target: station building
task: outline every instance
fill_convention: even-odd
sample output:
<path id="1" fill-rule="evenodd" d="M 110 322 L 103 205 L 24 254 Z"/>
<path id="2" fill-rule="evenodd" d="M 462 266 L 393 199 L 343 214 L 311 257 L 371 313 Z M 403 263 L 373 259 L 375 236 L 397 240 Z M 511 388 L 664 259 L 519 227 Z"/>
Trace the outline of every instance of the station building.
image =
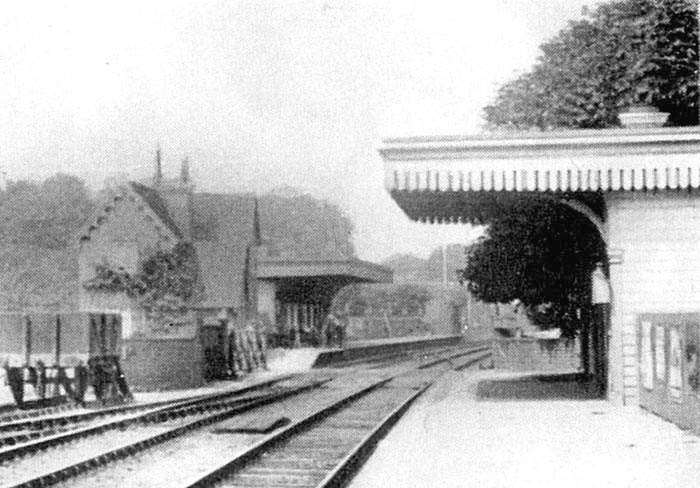
<path id="1" fill-rule="evenodd" d="M 606 245 L 608 260 L 604 267 L 609 279 L 607 294 L 610 302 L 610 316 L 598 354 L 608 363 L 605 370 L 608 399 L 624 405 L 642 405 L 682 425 L 700 428 L 700 159 L 700 130 L 696 127 L 660 127 L 664 122 L 663 115 L 652 111 L 630 115 L 625 129 L 573 130 L 564 132 L 510 133 L 470 137 L 417 137 L 385 139 L 379 151 L 384 161 L 386 190 L 413 221 L 454 223 L 473 218 L 477 206 L 496 202 L 499 195 L 519 196 L 532 195 L 556 199 L 581 213 L 594 224 Z"/>
<path id="2" fill-rule="evenodd" d="M 108 292 L 79 286 L 78 308 L 81 312 L 120 313 L 122 317 L 122 361 L 127 379 L 135 388 L 149 389 L 199 386 L 207 379 L 226 375 L 225 355 L 229 333 L 244 329 L 253 317 L 269 336 L 290 347 L 306 344 L 316 335 L 335 293 L 345 285 L 354 282 L 386 282 L 392 279 L 391 271 L 381 266 L 356 259 L 345 249 L 326 246 L 305 254 L 285 248 L 285 243 L 268 237 L 278 235 L 277 229 L 290 215 L 283 199 L 258 198 L 251 194 L 219 194 L 196 192 L 190 179 L 187 163 L 183 163 L 180 178 L 163 179 L 158 156 L 155 177 L 150 183 L 128 182 L 117 185 L 97 216 L 81 233 L 78 255 L 78 284 L 84 284 L 94 278 L 96 266 L 106 264 L 111 269 L 122 269 L 130 273 L 137 272 L 142 261 L 158 250 L 170 250 L 179 242 L 190 242 L 194 247 L 203 292 L 200 299 L 190 304 L 188 311 L 176 320 L 153 320 L 136 301 L 123 292 Z M 321 233 L 313 238 L 329 240 Z"/>

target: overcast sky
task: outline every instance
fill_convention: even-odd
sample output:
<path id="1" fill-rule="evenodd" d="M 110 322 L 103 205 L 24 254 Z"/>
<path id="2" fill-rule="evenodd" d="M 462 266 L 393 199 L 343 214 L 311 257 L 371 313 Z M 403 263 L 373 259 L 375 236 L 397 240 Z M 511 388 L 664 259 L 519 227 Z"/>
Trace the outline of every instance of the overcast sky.
<path id="1" fill-rule="evenodd" d="M 342 0 L 274 1 L 169 1 L 159 2 L 16 2 L 4 5 L 0 23 L 0 166 L 10 179 L 41 178 L 59 171 L 80 175 L 96 188 L 109 175 L 120 173 L 139 179 L 151 174 L 156 144 L 163 146 L 165 172 L 176 175 L 181 158 L 188 154 L 197 188 L 209 191 L 266 191 L 282 185 L 294 186 L 339 204 L 356 223 L 355 244 L 361 258 L 377 260 L 401 251 L 424 255 L 443 242 L 465 242 L 478 234 L 468 226 L 411 224 L 383 190 L 382 162 L 376 151 L 383 137 L 396 135 L 463 134 L 480 131 L 482 107 L 490 101 L 498 85 L 531 66 L 537 55 L 537 46 L 580 14 L 582 5 L 595 5 L 596 0 L 378 1 Z"/>

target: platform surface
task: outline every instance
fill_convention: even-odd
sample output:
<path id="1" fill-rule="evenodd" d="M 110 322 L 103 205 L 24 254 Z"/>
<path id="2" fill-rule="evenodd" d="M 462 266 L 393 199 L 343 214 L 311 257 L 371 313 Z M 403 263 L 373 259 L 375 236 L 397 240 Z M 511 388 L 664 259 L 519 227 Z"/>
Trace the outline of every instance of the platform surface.
<path id="1" fill-rule="evenodd" d="M 352 488 L 386 487 L 399 488 L 417 487 L 542 488 L 615 487 L 684 488 L 700 486 L 700 437 L 681 430 L 674 425 L 637 407 L 619 407 L 595 397 L 592 389 L 579 383 L 536 381 L 524 374 L 466 370 L 447 374 L 423 396 L 380 444 L 374 454 L 351 484 Z"/>

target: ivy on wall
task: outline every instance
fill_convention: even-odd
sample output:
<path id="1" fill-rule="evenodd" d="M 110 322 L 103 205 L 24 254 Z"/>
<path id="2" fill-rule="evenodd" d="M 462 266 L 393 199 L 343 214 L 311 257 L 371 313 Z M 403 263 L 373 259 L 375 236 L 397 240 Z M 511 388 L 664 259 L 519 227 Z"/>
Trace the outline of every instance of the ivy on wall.
<path id="1" fill-rule="evenodd" d="M 122 292 L 137 300 L 152 318 L 170 317 L 182 313 L 188 305 L 199 300 L 203 292 L 199 277 L 199 269 L 194 248 L 191 243 L 181 242 L 168 251 L 158 251 L 141 263 L 138 273 L 132 275 L 122 268 L 115 270 L 105 264 L 100 264 L 95 267 L 95 277 L 84 284 L 85 289 L 116 293 Z"/>

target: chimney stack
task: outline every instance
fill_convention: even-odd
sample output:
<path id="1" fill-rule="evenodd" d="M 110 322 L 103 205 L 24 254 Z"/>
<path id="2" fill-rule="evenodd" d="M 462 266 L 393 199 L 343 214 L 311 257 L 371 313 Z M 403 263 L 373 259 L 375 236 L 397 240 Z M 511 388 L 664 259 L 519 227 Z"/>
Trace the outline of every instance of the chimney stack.
<path id="1" fill-rule="evenodd" d="M 189 162 L 188 157 L 185 157 L 182 161 L 180 175 L 182 184 L 185 185 L 189 184 L 190 180 L 190 173 Z"/>
<path id="2" fill-rule="evenodd" d="M 163 175 L 162 171 L 161 150 L 160 145 L 158 145 L 156 153 L 155 162 L 154 184 L 159 185 L 162 181 Z"/>

